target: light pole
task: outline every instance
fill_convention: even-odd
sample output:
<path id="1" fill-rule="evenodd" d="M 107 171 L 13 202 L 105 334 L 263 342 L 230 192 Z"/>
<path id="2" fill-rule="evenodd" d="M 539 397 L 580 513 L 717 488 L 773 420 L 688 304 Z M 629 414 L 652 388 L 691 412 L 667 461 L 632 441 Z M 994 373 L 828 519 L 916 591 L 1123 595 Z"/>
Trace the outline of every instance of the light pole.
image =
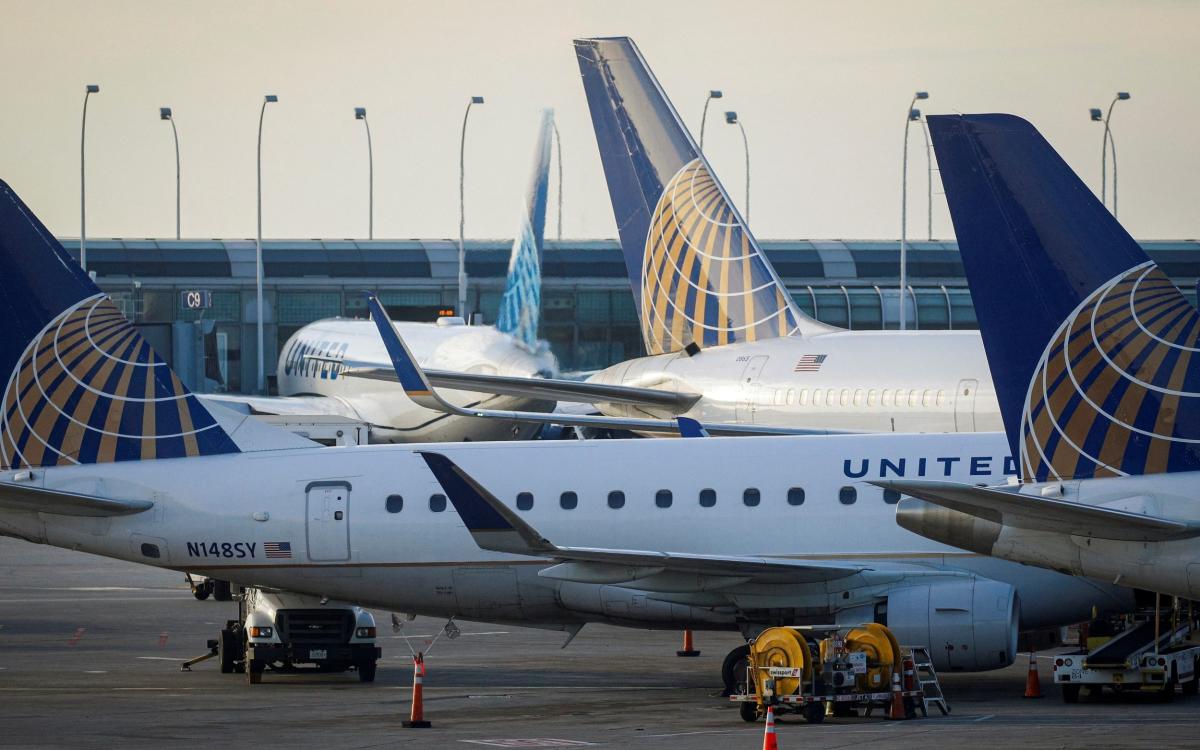
<path id="1" fill-rule="evenodd" d="M 1101 110 L 1095 109 L 1090 110 L 1092 120 L 1104 122 L 1104 136 L 1102 144 L 1102 188 L 1101 193 L 1102 203 L 1106 205 L 1106 190 L 1107 184 L 1106 165 L 1108 149 L 1112 148 L 1113 158 L 1113 169 L 1114 173 L 1113 188 L 1114 199 L 1113 206 L 1113 216 L 1117 217 L 1117 169 L 1115 145 L 1110 126 L 1110 121 L 1114 106 L 1119 101 L 1124 101 L 1132 98 L 1128 92 L 1118 92 L 1110 104 L 1107 111 L 1102 120 L 1099 116 Z"/>
<path id="2" fill-rule="evenodd" d="M 707 111 L 709 104 L 712 99 L 719 99 L 723 97 L 723 94 L 721 90 L 710 90 L 706 98 L 702 115 L 702 120 L 700 132 L 700 141 L 699 146 L 701 151 L 703 151 L 704 140 Z"/>
<path id="3" fill-rule="evenodd" d="M 562 241 L 562 217 L 563 195 L 563 170 L 561 146 L 561 140 L 556 121 L 552 120 L 552 124 L 556 147 L 556 155 L 558 171 L 557 219 L 557 240 Z"/>
<path id="4" fill-rule="evenodd" d="M 932 241 L 932 166 L 931 141 L 926 119 L 922 118 L 921 119 L 925 141 L 927 162 L 927 239 Z"/>
<path id="5" fill-rule="evenodd" d="M 458 314 L 465 320 L 470 322 L 466 313 L 467 283 L 467 277 L 465 269 L 465 189 L 465 136 L 467 123 L 471 107 L 476 104 L 484 105 L 484 98 L 480 96 L 472 96 L 469 101 L 464 114 L 460 143 L 460 205 L 458 295 Z"/>
<path id="6" fill-rule="evenodd" d="M 256 308 L 257 330 L 257 392 L 261 394 L 266 392 L 265 383 L 264 319 L 263 302 L 263 277 L 264 273 L 262 249 L 262 184 L 261 175 L 262 129 L 266 105 L 278 101 L 277 95 L 265 95 L 260 110 L 257 147 L 257 223 L 256 246 Z"/>
<path id="7" fill-rule="evenodd" d="M 354 110 L 355 118 L 364 122 L 366 130 L 368 149 L 369 175 L 368 184 L 369 182 L 369 206 L 368 239 L 373 239 L 373 157 L 371 136 L 366 108 L 360 107 L 356 107 Z"/>
<path id="8" fill-rule="evenodd" d="M 86 248 L 86 203 L 85 199 L 86 191 L 85 168 L 86 117 L 88 100 L 91 94 L 100 92 L 99 86 L 95 84 L 86 84 L 81 126 L 81 157 L 80 161 L 81 171 L 81 218 L 80 241 L 80 263 L 85 273 L 87 269 Z"/>
<path id="9" fill-rule="evenodd" d="M 907 164 L 909 127 L 912 121 L 920 120 L 920 111 L 914 108 L 916 101 L 928 99 L 928 93 L 924 91 L 917 91 L 914 95 L 906 114 L 906 120 L 902 166 L 902 198 L 901 221 L 900 260 L 899 330 L 906 330 L 906 301 L 907 279 L 906 275 L 907 245 L 906 233 L 907 225 Z"/>
<path id="10" fill-rule="evenodd" d="M 170 121 L 174 138 L 176 167 L 176 238 L 178 241 L 181 237 L 180 180 L 180 153 L 178 136 L 173 117 L 172 109 L 169 107 L 160 107 L 160 120 Z"/>
<path id="11" fill-rule="evenodd" d="M 748 140 L 743 126 L 736 112 L 732 111 L 726 111 L 725 116 L 726 124 L 736 124 L 740 130 L 744 145 L 745 165 L 745 220 L 749 224 L 750 216 L 750 162 L 748 146 Z"/>

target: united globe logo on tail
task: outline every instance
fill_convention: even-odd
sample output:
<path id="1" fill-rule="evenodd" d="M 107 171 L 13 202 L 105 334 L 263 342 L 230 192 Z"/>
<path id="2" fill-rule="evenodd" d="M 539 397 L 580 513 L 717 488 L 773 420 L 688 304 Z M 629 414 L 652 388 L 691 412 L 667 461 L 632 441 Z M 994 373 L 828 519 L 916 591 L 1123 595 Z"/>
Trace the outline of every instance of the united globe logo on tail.
<path id="1" fill-rule="evenodd" d="M 1200 436 L 1187 428 L 1195 422 L 1177 422 L 1180 411 L 1195 413 L 1199 402 L 1200 362 L 1193 361 L 1200 324 L 1196 310 L 1154 263 L 1146 262 L 1119 275 L 1086 298 L 1054 335 L 1031 380 L 1026 410 L 1022 420 L 1022 466 L 1026 481 L 1164 473 L 1200 447 Z"/>
<path id="2" fill-rule="evenodd" d="M 685 165 L 663 189 L 651 221 L 643 258 L 640 311 L 644 339 L 651 354 L 679 351 L 692 341 L 708 346 L 790 335 L 796 330 L 796 321 L 784 291 L 770 272 L 758 246 L 742 224 L 706 165 L 698 157 Z"/>
<path id="3" fill-rule="evenodd" d="M 6 469 L 190 456 L 237 451 L 228 436 L 106 296 L 101 294 L 83 299 L 57 316 L 30 342 L 8 380 L 3 399 L 4 411 L 0 419 L 0 465 Z"/>

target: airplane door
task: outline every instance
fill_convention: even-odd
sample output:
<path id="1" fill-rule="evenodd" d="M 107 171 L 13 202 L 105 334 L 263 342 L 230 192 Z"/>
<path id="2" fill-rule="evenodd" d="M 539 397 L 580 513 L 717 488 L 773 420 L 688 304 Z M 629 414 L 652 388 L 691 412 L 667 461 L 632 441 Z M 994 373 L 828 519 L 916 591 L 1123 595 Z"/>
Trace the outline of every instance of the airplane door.
<path id="1" fill-rule="evenodd" d="M 343 481 L 323 481 L 310 483 L 306 489 L 306 527 L 308 556 L 310 560 L 322 562 L 348 560 L 350 556 L 348 507 L 351 484 Z"/>
<path id="2" fill-rule="evenodd" d="M 736 411 L 736 422 L 741 423 L 754 423 L 756 407 L 756 395 L 758 388 L 758 379 L 769 357 L 765 355 L 752 356 L 744 367 L 741 375 L 739 393 Z"/>
<path id="3" fill-rule="evenodd" d="M 954 408 L 955 430 L 959 432 L 975 432 L 974 410 L 978 381 L 972 379 L 959 381 L 954 400 Z"/>

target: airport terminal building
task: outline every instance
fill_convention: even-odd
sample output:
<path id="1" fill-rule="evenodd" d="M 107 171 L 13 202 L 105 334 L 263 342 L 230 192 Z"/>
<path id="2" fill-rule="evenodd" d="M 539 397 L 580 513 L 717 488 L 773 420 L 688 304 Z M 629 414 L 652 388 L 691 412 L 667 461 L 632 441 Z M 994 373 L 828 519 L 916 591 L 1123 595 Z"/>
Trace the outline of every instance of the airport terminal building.
<path id="1" fill-rule="evenodd" d="M 255 241 L 249 240 L 88 239 L 88 269 L 160 353 L 192 384 L 203 374 L 206 330 L 209 376 L 219 372 L 226 391 L 252 390 L 256 377 Z M 428 321 L 457 304 L 457 243 L 450 240 L 316 240 L 264 241 L 264 311 L 267 373 L 273 375 L 280 346 L 299 328 L 320 318 L 367 316 L 362 289 L 375 289 L 395 320 Z M 643 352 L 622 250 L 616 240 L 546 241 L 540 336 L 549 341 L 564 371 L 596 369 Z M 801 309 L 826 323 L 851 329 L 898 328 L 899 241 L 765 240 L 760 243 Z M 955 242 L 915 241 L 908 244 L 909 329 L 972 329 L 978 326 Z M 511 240 L 473 240 L 466 243 L 470 312 L 487 324 L 495 321 L 504 287 Z M 1143 242 L 1143 247 L 1194 303 L 1200 271 L 1200 240 Z M 211 308 L 188 310 L 182 295 L 189 291 L 211 292 Z M 63 239 L 64 246 L 78 259 L 79 239 Z"/>

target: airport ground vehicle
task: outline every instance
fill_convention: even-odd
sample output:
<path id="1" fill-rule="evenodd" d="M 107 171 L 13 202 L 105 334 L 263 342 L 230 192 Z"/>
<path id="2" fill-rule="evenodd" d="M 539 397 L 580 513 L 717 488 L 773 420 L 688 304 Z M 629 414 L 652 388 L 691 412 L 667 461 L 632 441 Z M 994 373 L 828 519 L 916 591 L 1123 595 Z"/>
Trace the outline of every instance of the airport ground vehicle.
<path id="1" fill-rule="evenodd" d="M 313 669 L 322 672 L 341 672 L 354 668 L 362 682 L 373 682 L 381 649 L 375 644 L 376 628 L 373 615 L 356 605 L 287 592 L 248 588 L 239 599 L 239 619 L 228 621 L 216 643 L 221 673 L 244 672 L 250 685 L 259 683 L 265 670 L 282 673 Z"/>
<path id="2" fill-rule="evenodd" d="M 1196 694 L 1200 688 L 1200 644 L 1190 610 L 1183 612 L 1176 605 L 1165 618 L 1153 611 L 1140 613 L 1126 622 L 1123 630 L 1114 632 L 1111 636 L 1089 637 L 1085 649 L 1056 656 L 1053 669 L 1054 682 L 1061 686 L 1063 699 L 1065 703 L 1077 703 L 1082 689 L 1086 687 L 1090 695 L 1096 695 L 1106 687 L 1120 693 L 1153 693 L 1169 701 L 1179 687 L 1187 694 Z"/>
<path id="3" fill-rule="evenodd" d="M 858 625 L 800 626 L 767 628 L 749 643 L 749 656 L 742 689 L 729 696 L 729 701 L 738 703 L 741 719 L 754 722 L 772 706 L 777 714 L 790 711 L 802 714 L 809 723 L 821 723 L 826 715 L 853 716 L 862 708 L 868 714 L 880 707 L 889 718 L 914 718 L 918 709 L 925 715 L 926 703 L 940 702 L 943 713 L 949 713 L 933 671 L 927 683 L 918 677 L 917 663 L 928 665 L 928 654 L 920 654 L 921 649 L 900 646 L 894 634 L 878 622 Z"/>

